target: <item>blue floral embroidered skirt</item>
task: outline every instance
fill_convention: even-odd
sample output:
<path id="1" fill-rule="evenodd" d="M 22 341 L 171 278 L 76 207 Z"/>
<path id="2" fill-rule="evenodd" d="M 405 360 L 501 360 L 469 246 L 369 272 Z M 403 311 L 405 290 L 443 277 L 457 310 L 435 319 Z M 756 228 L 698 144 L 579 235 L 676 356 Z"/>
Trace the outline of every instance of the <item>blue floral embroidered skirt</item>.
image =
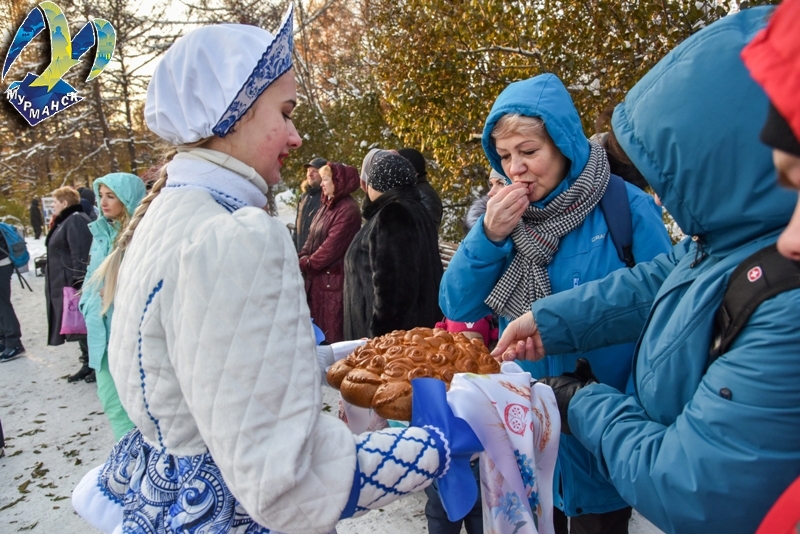
<path id="1" fill-rule="evenodd" d="M 114 447 L 106 463 L 87 474 L 73 493 L 73 506 L 82 517 L 98 529 L 109 534 L 126 533 L 148 534 L 209 533 L 265 534 L 272 531 L 255 523 L 228 489 L 217 466 L 209 453 L 193 456 L 174 456 L 152 446 L 145 441 L 138 430 L 134 429 L 124 436 Z"/>

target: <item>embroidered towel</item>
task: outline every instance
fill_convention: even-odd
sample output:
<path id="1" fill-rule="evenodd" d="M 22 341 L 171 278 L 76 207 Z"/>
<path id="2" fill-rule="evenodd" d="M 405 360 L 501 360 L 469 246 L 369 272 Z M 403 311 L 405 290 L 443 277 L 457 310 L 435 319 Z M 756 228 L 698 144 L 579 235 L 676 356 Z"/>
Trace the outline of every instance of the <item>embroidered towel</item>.
<path id="1" fill-rule="evenodd" d="M 502 364 L 500 375 L 455 374 L 448 394 L 448 402 L 455 415 L 467 421 L 486 449 L 480 456 L 480 468 L 484 530 L 497 534 L 553 534 L 553 479 L 560 435 L 560 418 L 554 394 L 549 386 L 532 381 L 530 375 L 513 362 Z"/>

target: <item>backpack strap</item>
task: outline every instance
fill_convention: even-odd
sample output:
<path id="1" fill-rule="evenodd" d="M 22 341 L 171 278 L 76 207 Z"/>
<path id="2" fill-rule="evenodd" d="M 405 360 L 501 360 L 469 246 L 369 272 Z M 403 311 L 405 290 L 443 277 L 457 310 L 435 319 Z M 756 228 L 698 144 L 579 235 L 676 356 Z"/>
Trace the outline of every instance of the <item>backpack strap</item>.
<path id="1" fill-rule="evenodd" d="M 761 303 L 785 291 L 800 288 L 800 263 L 784 257 L 777 250 L 776 245 L 772 244 L 756 252 L 741 262 L 731 275 L 723 300 L 715 316 L 714 325 L 713 344 L 709 356 L 706 369 L 718 358 L 728 350 L 755 311 Z"/>
<path id="2" fill-rule="evenodd" d="M 599 203 L 607 224 L 611 238 L 615 246 L 619 258 L 629 268 L 633 267 L 636 263 L 632 253 L 632 216 L 625 181 L 618 176 L 611 174 L 607 188 Z"/>

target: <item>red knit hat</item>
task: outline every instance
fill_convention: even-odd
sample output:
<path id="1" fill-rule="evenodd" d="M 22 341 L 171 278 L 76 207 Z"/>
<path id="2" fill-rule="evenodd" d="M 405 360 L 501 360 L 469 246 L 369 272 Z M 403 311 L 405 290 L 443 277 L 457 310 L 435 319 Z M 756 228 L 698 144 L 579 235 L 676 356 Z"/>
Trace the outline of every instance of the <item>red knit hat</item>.
<path id="1" fill-rule="evenodd" d="M 796 139 L 800 139 L 800 81 L 800 0 L 786 0 L 776 8 L 766 28 L 756 35 L 742 51 L 741 56 L 755 81 L 763 88 L 773 105 L 790 127 Z"/>

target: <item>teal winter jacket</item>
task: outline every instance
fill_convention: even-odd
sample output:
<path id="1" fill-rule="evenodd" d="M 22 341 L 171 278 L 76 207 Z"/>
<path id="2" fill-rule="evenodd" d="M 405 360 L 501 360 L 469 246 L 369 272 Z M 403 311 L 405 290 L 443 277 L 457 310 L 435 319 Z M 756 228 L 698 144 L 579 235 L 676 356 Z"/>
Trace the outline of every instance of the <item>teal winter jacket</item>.
<path id="1" fill-rule="evenodd" d="M 573 184 L 589 160 L 589 143 L 583 132 L 579 116 L 566 89 L 558 78 L 550 73 L 509 85 L 497 99 L 487 119 L 483 141 L 487 155 L 495 171 L 503 172 L 497 153 L 488 138 L 495 123 L 502 115 L 515 112 L 527 116 L 541 117 L 550 136 L 563 155 L 570 161 L 570 168 L 564 181 L 544 199 L 534 204 L 542 207 Z M 485 236 L 482 217 L 462 242 L 444 274 L 440 287 L 440 307 L 447 318 L 457 321 L 476 321 L 492 312 L 484 302 L 513 259 L 516 250 L 510 237 L 497 244 Z M 601 208 L 597 205 L 580 226 L 562 238 L 557 252 L 547 268 L 554 295 L 597 279 L 626 266 L 619 258 Z M 628 506 L 600 472 L 592 455 L 573 436 L 563 436 L 559 450 L 558 471 L 560 475 L 555 477 L 556 504 L 571 516 L 587 513 L 604 513 Z M 622 344 L 590 351 L 549 352 L 550 356 L 539 362 L 519 362 L 536 378 L 573 370 L 578 357 L 588 357 L 597 375 L 605 382 L 624 392 L 630 373 L 635 337 Z M 671 249 L 671 244 L 661 218 L 661 212 L 650 195 L 626 183 L 633 225 L 633 254 L 636 262 L 646 262 Z M 500 317 L 501 332 L 509 322 L 506 318 Z M 589 314 L 581 304 L 575 308 Z"/>
<path id="2" fill-rule="evenodd" d="M 89 351 L 89 366 L 98 371 L 106 353 L 112 312 L 102 315 L 102 300 L 99 286 L 91 284 L 84 284 L 80 305 L 80 309 L 85 319 L 87 327 L 87 340 Z M 104 185 L 112 191 L 124 205 L 129 218 L 146 194 L 144 183 L 137 176 L 126 173 L 112 173 L 95 180 L 93 184 L 98 209 L 100 209 L 100 186 Z M 94 238 L 90 250 L 90 258 L 85 280 L 90 280 L 92 275 L 112 250 L 119 230 L 116 224 L 103 217 L 101 212 L 100 216 L 88 226 Z"/>
<path id="3" fill-rule="evenodd" d="M 634 358 L 634 396 L 622 394 L 612 385 L 596 384 L 579 391 L 570 404 L 568 418 L 574 436 L 596 456 L 601 473 L 609 478 L 624 499 L 667 533 L 753 533 L 772 503 L 800 472 L 800 290 L 787 291 L 762 303 L 726 354 L 707 367 L 714 320 L 732 271 L 750 254 L 772 243 L 789 220 L 798 196 L 777 186 L 770 151 L 757 139 L 767 111 L 767 99 L 738 58 L 742 48 L 764 25 L 771 8 L 754 8 L 722 19 L 686 40 L 645 75 L 613 113 L 612 126 L 621 146 L 686 233 L 696 237 L 676 245 L 671 253 L 561 294 L 537 301 L 533 308 L 547 352 L 579 352 L 639 338 Z"/>

